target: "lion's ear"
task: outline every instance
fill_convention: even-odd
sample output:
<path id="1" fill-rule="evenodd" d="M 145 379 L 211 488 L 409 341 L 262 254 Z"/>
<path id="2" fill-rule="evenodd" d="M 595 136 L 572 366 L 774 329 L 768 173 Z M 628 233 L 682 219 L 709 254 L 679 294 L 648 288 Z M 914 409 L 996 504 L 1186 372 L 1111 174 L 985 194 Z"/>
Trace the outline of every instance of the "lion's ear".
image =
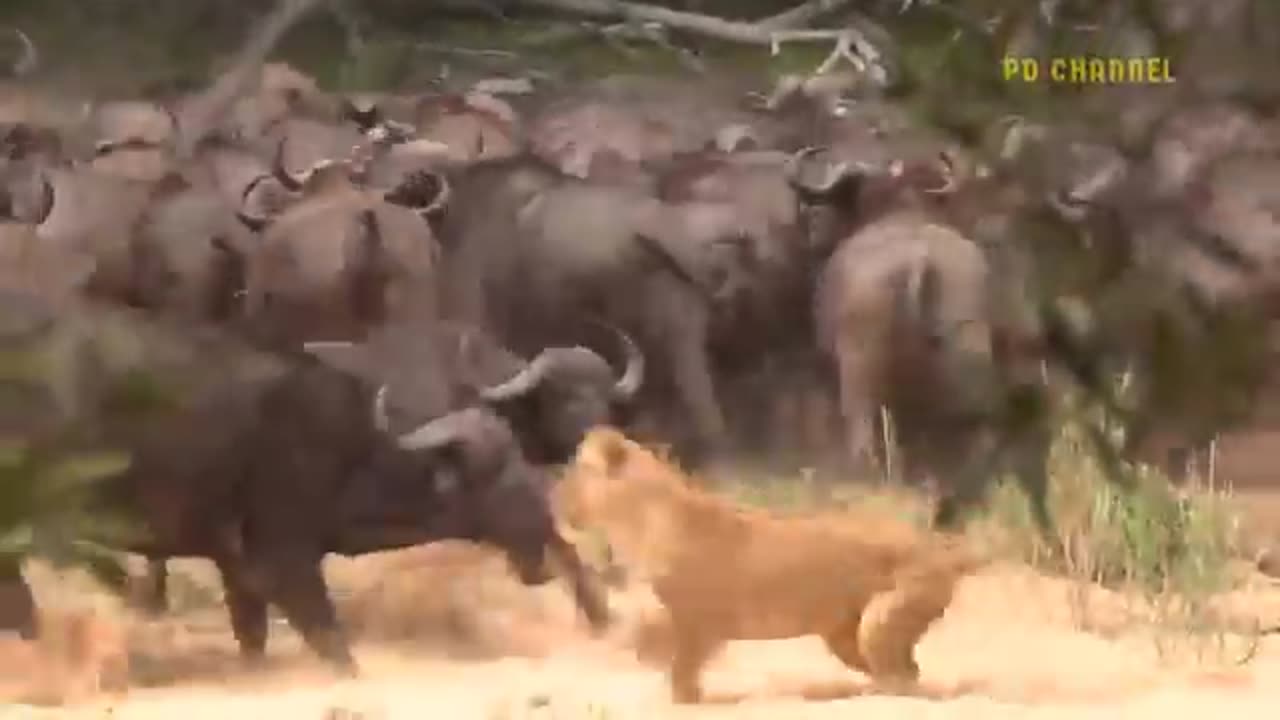
<path id="1" fill-rule="evenodd" d="M 607 474 L 613 473 L 626 463 L 630 452 L 630 441 L 618 430 L 611 428 L 599 428 L 592 431 L 583 442 L 579 455 L 579 463 L 598 466 L 601 471 Z"/>
<path id="2" fill-rule="evenodd" d="M 627 462 L 630 452 L 630 443 L 621 433 L 615 432 L 606 438 L 606 442 L 602 448 L 602 455 L 607 471 L 612 473 L 618 470 Z"/>

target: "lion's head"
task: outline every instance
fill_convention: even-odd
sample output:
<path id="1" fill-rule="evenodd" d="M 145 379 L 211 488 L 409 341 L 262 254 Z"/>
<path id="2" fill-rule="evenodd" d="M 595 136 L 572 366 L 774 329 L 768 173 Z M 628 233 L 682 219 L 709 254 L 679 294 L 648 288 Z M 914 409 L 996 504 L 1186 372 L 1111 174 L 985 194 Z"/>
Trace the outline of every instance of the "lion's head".
<path id="1" fill-rule="evenodd" d="M 636 508 L 657 498 L 669 496 L 673 488 L 684 485 L 684 479 L 679 470 L 660 457 L 655 452 L 628 438 L 616 428 L 602 426 L 590 430 L 581 442 L 558 487 L 559 500 L 568 520 L 575 525 L 589 524 L 606 518 L 622 507 Z"/>
<path id="2" fill-rule="evenodd" d="M 601 531 L 625 566 L 655 573 L 664 565 L 671 550 L 679 544 L 685 514 L 690 508 L 691 492 L 686 477 L 677 466 L 655 451 L 630 439 L 612 427 L 598 427 L 587 433 L 557 487 L 557 504 L 568 522 L 579 527 L 589 527 Z"/>

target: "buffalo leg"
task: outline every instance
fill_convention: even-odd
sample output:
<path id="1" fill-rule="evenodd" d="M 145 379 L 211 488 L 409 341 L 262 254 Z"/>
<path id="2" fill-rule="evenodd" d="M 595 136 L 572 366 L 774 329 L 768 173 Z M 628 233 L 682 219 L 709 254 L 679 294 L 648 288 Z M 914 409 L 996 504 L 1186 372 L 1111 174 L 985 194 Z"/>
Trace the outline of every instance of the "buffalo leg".
<path id="1" fill-rule="evenodd" d="M 264 657 L 268 632 L 268 614 L 267 601 L 259 591 L 251 585 L 243 567 L 233 561 L 221 560 L 217 563 L 223 580 L 225 600 L 228 610 L 233 632 L 244 658 L 251 662 L 257 662 Z"/>
<path id="2" fill-rule="evenodd" d="M 167 584 L 168 576 L 166 559 L 161 558 L 149 558 L 147 566 L 147 586 L 143 603 L 145 609 L 153 615 L 161 615 L 168 611 L 167 594 Z"/>
<path id="3" fill-rule="evenodd" d="M 725 450 L 727 433 L 725 420 L 715 394 L 707 348 L 707 318 L 705 309 L 700 309 L 695 305 L 681 305 L 686 299 L 684 293 L 669 293 L 661 296 L 663 301 L 671 303 L 665 313 L 668 323 L 667 331 L 659 334 L 667 351 L 674 386 L 693 422 L 696 446 L 689 460 L 695 464 L 706 462 Z"/>
<path id="4" fill-rule="evenodd" d="M 846 452 L 854 472 L 860 473 L 873 471 L 875 463 L 875 418 L 873 414 L 875 407 L 872 401 L 875 395 L 872 385 L 874 377 L 871 354 L 864 348 L 846 345 L 838 349 L 840 407 L 846 435 Z"/>
<path id="5" fill-rule="evenodd" d="M 602 590 L 592 581 L 574 546 L 557 533 L 550 543 L 550 550 L 564 578 L 569 584 L 576 604 L 595 632 L 601 632 L 607 628 L 611 620 L 607 601 Z"/>
<path id="6" fill-rule="evenodd" d="M 969 511 L 981 504 L 988 494 L 989 486 L 1001 464 L 997 452 L 1002 449 L 993 446 L 990 435 L 976 439 L 966 451 L 965 455 L 956 472 L 948 482 L 948 486 L 938 501 L 933 515 L 932 526 L 941 531 L 960 531 Z"/>
<path id="7" fill-rule="evenodd" d="M 330 663 L 342 674 L 354 676 L 359 672 L 347 641 L 338 623 L 335 608 L 332 602 L 323 576 L 320 558 L 301 558 L 290 556 L 276 559 L 265 567 L 270 578 L 268 596 L 271 601 L 277 604 L 293 628 L 300 633 L 308 646 L 319 656 Z"/>
<path id="8" fill-rule="evenodd" d="M 3 561 L 0 565 L 0 631 L 16 630 L 24 640 L 35 640 L 38 633 L 38 621 L 33 594 L 22 573 L 19 562 Z"/>

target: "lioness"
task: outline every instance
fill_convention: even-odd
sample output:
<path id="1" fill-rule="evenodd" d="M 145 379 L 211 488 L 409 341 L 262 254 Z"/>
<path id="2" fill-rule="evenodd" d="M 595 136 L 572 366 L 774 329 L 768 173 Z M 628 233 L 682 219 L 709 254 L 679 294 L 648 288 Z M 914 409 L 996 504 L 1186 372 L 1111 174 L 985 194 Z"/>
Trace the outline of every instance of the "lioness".
<path id="1" fill-rule="evenodd" d="M 59 704 L 66 701 L 91 697 L 105 690 L 124 690 L 128 684 L 129 661 L 127 644 L 123 627 L 95 609 L 46 609 L 41 612 L 39 638 L 30 641 L 0 633 L 0 703 L 21 700 L 31 702 Z"/>
<path id="2" fill-rule="evenodd" d="M 919 671 L 913 655 L 914 646 L 932 622 L 947 609 L 957 580 L 983 562 L 957 540 L 879 519 L 862 523 L 836 516 L 785 516 L 742 507 L 691 486 L 676 466 L 612 428 L 596 428 L 587 435 L 556 491 L 567 521 L 595 526 L 604 532 L 625 568 L 650 582 L 669 619 L 651 620 L 640 631 L 642 654 L 668 662 L 672 695 L 676 702 L 697 702 L 701 697 L 699 675 L 705 663 L 728 641 L 778 639 L 817 633 L 844 664 L 871 676 L 877 684 L 899 688 L 915 686 Z"/>

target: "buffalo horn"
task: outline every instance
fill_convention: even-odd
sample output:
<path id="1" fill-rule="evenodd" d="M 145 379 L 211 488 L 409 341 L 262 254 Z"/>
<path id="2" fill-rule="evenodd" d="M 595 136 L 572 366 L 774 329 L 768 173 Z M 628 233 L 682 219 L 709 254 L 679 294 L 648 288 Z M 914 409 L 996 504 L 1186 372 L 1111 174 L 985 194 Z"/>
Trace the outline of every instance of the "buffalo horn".
<path id="1" fill-rule="evenodd" d="M 1063 217 L 1074 222 L 1078 222 L 1084 218 L 1087 212 L 1087 203 L 1068 192 L 1060 190 L 1048 194 L 1047 201 L 1051 207 Z"/>
<path id="2" fill-rule="evenodd" d="M 926 188 L 925 192 L 933 194 L 949 194 L 955 192 L 958 187 L 958 180 L 956 174 L 955 162 L 950 152 L 945 151 L 940 151 L 938 155 L 944 176 L 944 182 L 940 187 L 934 188 Z"/>
<path id="3" fill-rule="evenodd" d="M 830 168 L 823 183 L 819 185 L 812 185 L 803 181 L 800 176 L 800 164 L 802 160 L 824 150 L 820 147 L 811 146 L 802 149 L 796 153 L 786 162 L 786 174 L 791 184 L 820 195 L 831 191 L 840 182 L 856 170 L 847 163 L 841 162 Z"/>
<path id="4" fill-rule="evenodd" d="M 45 177 L 41 177 L 41 189 L 40 204 L 38 208 L 35 219 L 35 224 L 41 224 L 48 218 L 52 211 L 55 201 L 55 191 L 52 183 Z"/>
<path id="5" fill-rule="evenodd" d="M 623 401 L 631 400 L 639 390 L 643 382 L 645 370 L 645 362 L 643 354 L 638 346 L 630 336 L 619 328 L 611 324 L 600 321 L 595 322 L 599 325 L 604 326 L 617 335 L 621 342 L 626 356 L 626 366 L 624 372 L 613 387 L 613 395 L 615 399 Z"/>
<path id="6" fill-rule="evenodd" d="M 465 428 L 469 415 L 475 409 L 467 409 L 448 414 L 428 421 L 419 427 L 398 437 L 396 441 L 400 448 L 409 451 L 422 451 L 440 448 L 456 440 Z"/>
<path id="7" fill-rule="evenodd" d="M 384 384 L 380 386 L 375 395 L 373 407 L 373 422 L 376 429 L 381 432 L 385 433 L 390 431 L 391 424 L 387 410 L 387 400 L 388 386 Z"/>
<path id="8" fill-rule="evenodd" d="M 441 174 L 437 173 L 436 178 L 439 183 L 438 190 L 434 198 L 424 207 L 419 211 L 422 216 L 426 217 L 443 210 L 447 207 L 450 200 L 452 191 L 451 186 L 447 179 Z"/>
<path id="9" fill-rule="evenodd" d="M 282 137 L 278 144 L 272 167 L 272 174 L 283 187 L 292 192 L 297 192 L 301 190 L 307 178 L 300 178 L 293 175 L 285 168 L 284 163 L 285 148 L 287 139 Z"/>
<path id="10" fill-rule="evenodd" d="M 272 220 L 264 215 L 256 215 L 244 210 L 244 205 L 262 180 L 272 176 L 258 176 L 244 186 L 244 190 L 241 194 L 241 205 L 236 211 L 236 217 L 244 226 L 254 232 L 261 232 Z"/>
<path id="11" fill-rule="evenodd" d="M 35 44 L 25 32 L 17 28 L 10 28 L 23 45 L 22 54 L 12 67 L 12 74 L 16 77 L 23 77 L 35 71 L 39 64 L 39 55 Z"/>
<path id="12" fill-rule="evenodd" d="M 787 160 L 785 167 L 787 177 L 794 183 L 800 183 L 800 166 L 801 162 L 811 156 L 823 151 L 823 148 L 816 146 L 808 146 L 798 151 Z"/>
<path id="13" fill-rule="evenodd" d="M 483 388 L 479 391 L 479 397 L 486 402 L 499 402 L 516 398 L 523 396 L 537 386 L 544 378 L 550 366 L 550 357 L 545 350 L 513 377 L 500 384 L 494 386 Z"/>
<path id="14" fill-rule="evenodd" d="M 236 217 L 243 225 L 251 231 L 257 233 L 266 228 L 270 221 L 267 217 L 259 215 L 254 215 L 247 212 L 242 208 L 236 211 Z"/>

